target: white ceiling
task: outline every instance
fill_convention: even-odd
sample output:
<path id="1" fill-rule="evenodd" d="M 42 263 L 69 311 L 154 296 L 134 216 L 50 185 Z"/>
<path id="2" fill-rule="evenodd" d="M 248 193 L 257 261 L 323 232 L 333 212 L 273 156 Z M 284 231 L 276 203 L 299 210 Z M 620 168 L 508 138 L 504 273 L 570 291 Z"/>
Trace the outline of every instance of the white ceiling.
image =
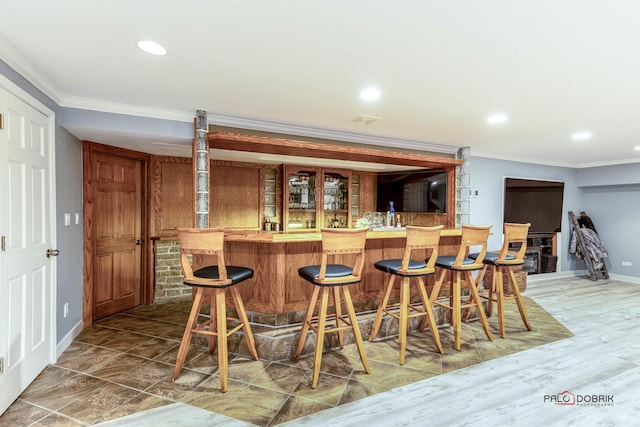
<path id="1" fill-rule="evenodd" d="M 85 0 L 13 0 L 0 9 L 0 58 L 19 71 L 62 106 L 192 121 L 196 110 L 204 109 L 213 124 L 243 123 L 249 128 L 269 128 L 272 124 L 292 133 L 348 135 L 431 149 L 434 145 L 450 151 L 469 145 L 472 155 L 577 167 L 640 161 L 640 100 L 640 2 L 632 0 L 471 0 L 361 1 L 263 0 L 207 1 L 180 0 L 91 1 Z M 78 137 L 109 143 L 111 139 L 134 146 L 135 134 L 96 132 L 91 139 L 78 130 Z M 169 52 L 165 57 L 150 56 L 137 49 L 136 41 L 149 38 L 163 44 Z M 380 88 L 383 97 L 369 104 L 359 99 L 359 92 L 370 84 Z M 485 118 L 496 111 L 508 114 L 509 120 L 501 125 L 488 125 Z M 589 141 L 575 142 L 569 136 L 578 131 L 593 132 Z M 359 115 L 382 117 L 369 125 L 351 123 Z M 174 142 L 160 139 L 158 146 Z"/>

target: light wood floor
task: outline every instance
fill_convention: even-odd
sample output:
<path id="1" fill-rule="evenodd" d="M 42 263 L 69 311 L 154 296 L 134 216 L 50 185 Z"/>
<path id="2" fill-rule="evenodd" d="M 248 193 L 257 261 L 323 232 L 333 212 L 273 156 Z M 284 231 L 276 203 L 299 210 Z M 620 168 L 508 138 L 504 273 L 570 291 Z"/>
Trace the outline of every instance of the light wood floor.
<path id="1" fill-rule="evenodd" d="M 469 425 L 495 426 L 512 425 L 522 426 L 536 425 L 551 426 L 586 425 L 626 426 L 640 423 L 640 285 L 612 280 L 594 282 L 581 278 L 571 278 L 529 284 L 525 295 L 534 300 L 574 333 L 573 337 L 412 384 L 299 419 L 287 425 L 306 426 L 393 426 L 416 425 L 454 426 Z M 545 396 L 556 395 L 565 391 L 570 391 L 581 404 L 559 405 L 545 400 Z M 614 403 L 583 403 L 600 395 Z"/>

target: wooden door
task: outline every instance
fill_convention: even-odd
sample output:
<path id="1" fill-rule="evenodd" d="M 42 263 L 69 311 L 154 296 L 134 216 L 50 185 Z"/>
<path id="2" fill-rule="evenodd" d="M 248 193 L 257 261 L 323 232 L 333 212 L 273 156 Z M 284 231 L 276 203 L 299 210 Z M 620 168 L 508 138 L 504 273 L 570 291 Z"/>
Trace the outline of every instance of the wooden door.
<path id="1" fill-rule="evenodd" d="M 7 82 L 0 78 L 0 233 L 2 241 L 0 252 L 0 416 L 47 365 L 55 361 L 55 313 L 53 305 L 56 287 L 55 276 L 56 258 L 47 256 L 48 249 L 55 249 L 55 234 L 53 228 L 55 217 L 55 173 L 53 159 L 53 113 Z M 12 92 L 6 91 L 4 87 L 12 87 Z M 20 93 L 19 98 L 13 94 Z"/>
<path id="2" fill-rule="evenodd" d="M 94 211 L 94 226 L 95 240 L 93 290 L 93 316 L 94 320 L 137 306 L 141 303 L 142 277 L 142 218 L 143 214 L 142 193 L 142 161 L 105 153 L 95 153 L 93 169 L 95 182 Z"/>

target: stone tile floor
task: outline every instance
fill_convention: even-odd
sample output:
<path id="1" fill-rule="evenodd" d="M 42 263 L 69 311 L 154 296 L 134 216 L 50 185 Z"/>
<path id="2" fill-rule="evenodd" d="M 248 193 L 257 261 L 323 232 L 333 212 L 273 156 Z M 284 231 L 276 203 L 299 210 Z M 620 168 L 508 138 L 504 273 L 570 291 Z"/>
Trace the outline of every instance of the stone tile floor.
<path id="1" fill-rule="evenodd" d="M 241 355 L 230 355 L 228 393 L 220 393 L 216 356 L 207 353 L 205 346 L 192 343 L 183 372 L 173 384 L 170 379 L 190 305 L 186 303 L 141 306 L 97 322 L 79 335 L 54 365 L 47 367 L 20 397 L 0 418 L 0 426 L 78 426 L 95 424 L 179 402 L 261 426 L 271 426 L 411 383 L 572 336 L 569 331 L 532 300 L 525 298 L 533 331 L 525 331 L 514 303 L 507 304 L 507 339 L 499 338 L 496 316 L 489 319 L 495 340 L 490 342 L 476 321 L 463 324 L 462 351 L 454 351 L 451 327 L 439 327 L 445 354 L 436 353 L 429 332 L 413 332 L 409 335 L 405 365 L 399 365 L 397 336 L 364 344 L 373 373 L 365 374 L 354 345 L 328 350 L 323 355 L 320 381 L 317 389 L 310 389 L 312 359 L 310 355 L 302 356 L 299 360 L 255 361 Z"/>

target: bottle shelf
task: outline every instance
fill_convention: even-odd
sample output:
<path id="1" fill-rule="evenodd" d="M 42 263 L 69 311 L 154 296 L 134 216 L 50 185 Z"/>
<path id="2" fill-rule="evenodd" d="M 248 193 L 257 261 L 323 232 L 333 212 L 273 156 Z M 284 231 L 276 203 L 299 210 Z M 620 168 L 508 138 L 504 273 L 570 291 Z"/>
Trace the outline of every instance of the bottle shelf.
<path id="1" fill-rule="evenodd" d="M 352 212 L 351 171 L 339 169 L 329 169 L 290 165 L 285 165 L 285 188 L 283 200 L 283 206 L 285 231 L 316 230 L 323 227 L 336 228 L 350 228 Z"/>

